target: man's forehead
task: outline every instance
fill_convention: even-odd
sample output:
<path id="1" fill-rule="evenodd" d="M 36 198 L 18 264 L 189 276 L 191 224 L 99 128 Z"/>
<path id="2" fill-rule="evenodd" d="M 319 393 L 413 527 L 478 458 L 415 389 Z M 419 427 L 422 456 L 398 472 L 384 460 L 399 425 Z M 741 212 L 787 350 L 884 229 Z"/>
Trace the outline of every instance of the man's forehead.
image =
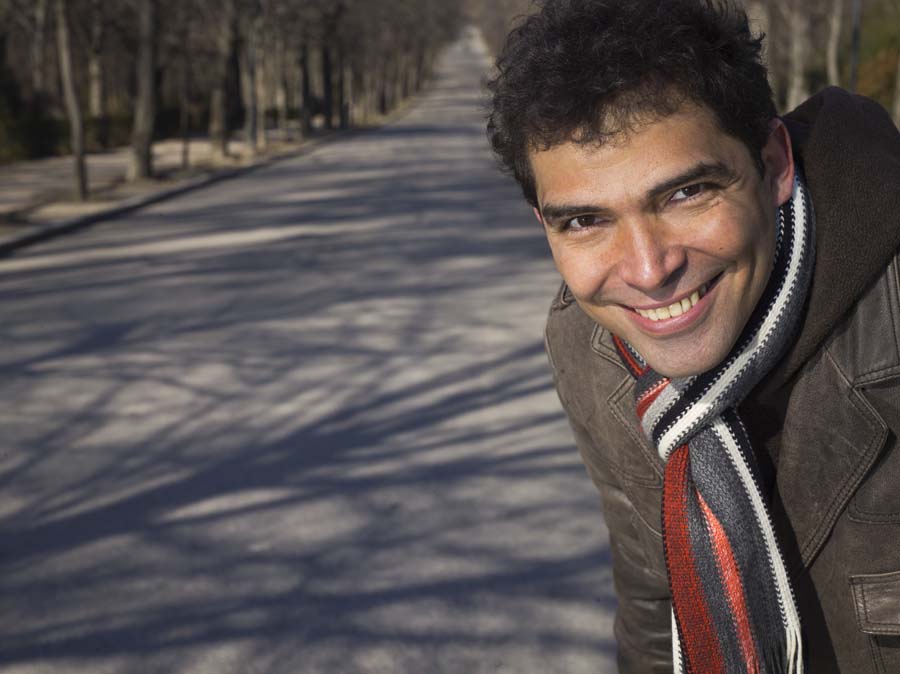
<path id="1" fill-rule="evenodd" d="M 528 144 L 528 157 L 547 151 L 564 144 L 583 147 L 585 152 L 595 152 L 603 148 L 615 148 L 625 146 L 635 137 L 671 118 L 676 118 L 695 121 L 701 125 L 709 127 L 710 132 L 726 133 L 722 128 L 714 111 L 707 106 L 685 99 L 680 99 L 677 104 L 673 102 L 671 107 L 658 108 L 654 107 L 608 112 L 592 125 L 580 127 L 547 141 Z"/>
<path id="2" fill-rule="evenodd" d="M 545 203 L 548 199 L 558 203 L 577 201 L 587 203 L 587 198 L 608 195 L 644 197 L 657 189 L 679 179 L 716 173 L 722 175 L 731 174 L 748 153 L 741 142 L 722 131 L 711 111 L 696 105 L 685 105 L 677 112 L 630 128 L 605 142 L 581 143 L 571 140 L 544 150 L 533 150 L 529 156 L 539 203 Z"/>

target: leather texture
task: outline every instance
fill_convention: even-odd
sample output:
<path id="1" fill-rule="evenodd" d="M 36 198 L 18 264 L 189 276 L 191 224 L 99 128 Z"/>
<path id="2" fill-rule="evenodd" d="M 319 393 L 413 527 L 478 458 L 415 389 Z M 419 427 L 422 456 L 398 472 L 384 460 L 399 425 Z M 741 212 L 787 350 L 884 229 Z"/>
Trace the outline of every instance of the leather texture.
<path id="1" fill-rule="evenodd" d="M 863 574 L 852 576 L 850 580 L 853 592 L 856 608 L 857 619 L 860 630 L 868 634 L 900 636 L 900 572 L 881 574 Z"/>
<path id="2" fill-rule="evenodd" d="M 890 262 L 836 321 L 817 348 L 773 390 L 761 385 L 740 408 L 768 485 L 774 524 L 781 540 L 800 609 L 809 672 L 817 674 L 900 674 L 900 369 L 900 259 L 888 256 Z M 619 361 L 610 335 L 582 312 L 563 285 L 552 306 L 545 335 L 556 387 L 588 474 L 599 491 L 608 529 L 618 607 L 615 622 L 619 670 L 623 674 L 659 674 L 672 672 L 669 593 L 660 534 L 662 463 L 642 434 L 633 405 L 633 380 Z M 890 212 L 887 216 L 900 231 L 900 216 Z"/>

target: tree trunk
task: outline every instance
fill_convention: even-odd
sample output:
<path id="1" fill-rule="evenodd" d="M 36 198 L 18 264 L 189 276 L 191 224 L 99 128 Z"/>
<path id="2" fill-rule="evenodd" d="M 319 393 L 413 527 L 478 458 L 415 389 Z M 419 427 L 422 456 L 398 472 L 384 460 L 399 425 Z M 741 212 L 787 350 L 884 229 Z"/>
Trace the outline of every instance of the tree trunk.
<path id="1" fill-rule="evenodd" d="M 426 46 L 422 40 L 418 41 L 416 51 L 415 74 L 415 79 L 414 90 L 416 93 L 420 92 L 424 84 L 427 53 Z"/>
<path id="2" fill-rule="evenodd" d="M 233 51 L 235 44 L 235 0 L 223 0 L 217 37 L 217 48 L 215 72 L 215 82 L 212 88 L 210 102 L 210 110 L 209 133 L 213 147 L 213 153 L 221 158 L 228 157 L 229 126 L 228 121 L 228 89 L 229 75 L 233 57 Z"/>
<path id="3" fill-rule="evenodd" d="M 791 15 L 790 29 L 792 36 L 790 51 L 790 63 L 787 102 L 787 110 L 793 110 L 809 96 L 809 92 L 806 77 L 806 69 L 809 50 L 809 15 L 798 0 L 794 0 L 794 5 Z"/>
<path id="4" fill-rule="evenodd" d="M 33 95 L 38 96 L 45 91 L 45 67 L 47 12 L 47 0 L 35 0 L 34 9 L 34 36 L 31 46 L 31 80 Z"/>
<path id="5" fill-rule="evenodd" d="M 247 145 L 252 154 L 256 155 L 258 151 L 257 122 L 257 64 L 255 26 L 251 25 L 247 30 L 242 51 L 241 89 L 244 106 L 244 131 Z"/>
<path id="6" fill-rule="evenodd" d="M 213 153 L 218 157 L 223 158 L 228 156 L 228 149 L 229 135 L 227 121 L 227 111 L 226 90 L 224 82 L 220 82 L 213 87 L 210 98 L 210 109 L 209 132 L 211 140 Z"/>
<path id="7" fill-rule="evenodd" d="M 266 114 L 268 103 L 268 95 L 267 64 L 265 44 L 263 33 L 263 27 L 260 23 L 256 30 L 257 44 L 256 54 L 257 58 L 256 69 L 256 85 L 253 92 L 256 110 L 256 135 L 258 148 L 264 152 L 267 147 L 267 138 L 266 133 L 267 123 Z"/>
<path id="8" fill-rule="evenodd" d="M 102 56 L 104 37 L 104 21 L 102 0 L 92 0 L 91 7 L 91 19 L 88 64 L 88 90 L 89 114 L 95 118 L 102 118 L 106 115 Z"/>
<path id="9" fill-rule="evenodd" d="M 401 59 L 401 66 L 402 70 L 400 76 L 401 98 L 405 100 L 410 96 L 411 90 L 411 81 L 410 76 L 412 65 L 409 51 L 403 51 Z"/>
<path id="10" fill-rule="evenodd" d="M 380 115 L 386 115 L 390 107 L 389 92 L 388 64 L 387 60 L 388 56 L 382 53 L 382 61 L 380 65 L 378 76 L 378 111 Z"/>
<path id="11" fill-rule="evenodd" d="M 391 98 L 392 102 L 391 109 L 393 109 L 401 104 L 403 99 L 402 90 L 402 81 L 403 57 L 402 52 L 396 54 L 392 60 L 391 79 Z"/>
<path id="12" fill-rule="evenodd" d="M 349 106 L 347 94 L 347 81 L 345 69 L 344 50 L 342 46 L 338 46 L 338 81 L 337 86 L 338 96 L 339 126 L 342 130 L 349 128 Z"/>
<path id="13" fill-rule="evenodd" d="M 88 109 L 95 131 L 95 142 L 101 147 L 106 149 L 109 145 L 109 121 L 106 108 L 106 94 L 104 77 L 103 56 L 105 33 L 104 8 L 103 0 L 92 0 L 91 5 L 87 76 L 88 76 Z"/>
<path id="14" fill-rule="evenodd" d="M 182 142 L 181 153 L 181 166 L 183 170 L 188 170 L 190 162 L 190 74 L 186 63 L 185 65 L 180 88 L 179 115 L 179 120 L 180 134 Z"/>
<path id="15" fill-rule="evenodd" d="M 57 48 L 59 59 L 60 73 L 62 81 L 67 112 L 70 123 L 71 145 L 74 160 L 75 178 L 75 195 L 81 201 L 86 200 L 88 195 L 86 164 L 85 164 L 83 120 L 75 84 L 70 43 L 70 26 L 68 16 L 66 0 L 56 0 Z"/>
<path id="16" fill-rule="evenodd" d="M 156 28 L 156 0 L 138 0 L 138 49 L 136 69 L 137 94 L 135 104 L 132 138 L 132 152 L 129 178 L 133 180 L 148 178 L 153 175 L 152 149 L 155 115 L 155 50 Z"/>
<path id="17" fill-rule="evenodd" d="M 900 55 L 898 55 L 898 60 L 895 80 L 895 84 L 893 104 L 893 117 L 895 122 L 900 128 Z"/>
<path id="18" fill-rule="evenodd" d="M 264 69 L 261 69 L 257 76 L 257 84 L 255 93 L 257 110 L 256 123 L 257 127 L 256 132 L 258 146 L 260 150 L 265 151 L 268 145 L 267 132 L 267 115 L 268 92 L 267 81 Z"/>
<path id="19" fill-rule="evenodd" d="M 840 86 L 840 74 L 838 57 L 840 44 L 840 40 L 843 17 L 843 0 L 833 0 L 832 6 L 828 21 L 829 29 L 826 52 L 827 74 L 829 84 L 836 86 Z"/>
<path id="20" fill-rule="evenodd" d="M 331 50 L 327 36 L 321 47 L 321 60 L 323 87 L 323 105 L 324 127 L 329 130 L 333 128 L 333 111 L 334 101 L 332 63 Z"/>
<path id="21" fill-rule="evenodd" d="M 289 110 L 288 77 L 287 71 L 288 67 L 288 62 L 285 53 L 284 37 L 279 29 L 276 41 L 275 51 L 275 64 L 277 120 L 277 128 L 283 130 L 287 129 L 288 125 Z"/>
<path id="22" fill-rule="evenodd" d="M 855 92 L 857 84 L 860 44 L 861 21 L 862 15 L 862 0 L 852 0 L 852 32 L 851 37 L 849 85 L 848 89 Z"/>
<path id="23" fill-rule="evenodd" d="M 312 117 L 311 110 L 312 98 L 310 78 L 309 57 L 309 48 L 308 44 L 305 40 L 300 48 L 300 55 L 299 60 L 301 83 L 301 125 L 303 136 L 309 135 L 312 129 Z"/>
<path id="24" fill-rule="evenodd" d="M 191 94 L 191 58 L 192 54 L 190 41 L 191 31 L 191 21 L 190 14 L 183 2 L 181 6 L 181 31 L 182 53 L 181 66 L 182 70 L 179 91 L 179 119 L 180 135 L 182 140 L 181 155 L 181 165 L 183 170 L 188 170 L 190 162 L 190 116 Z"/>
<path id="25" fill-rule="evenodd" d="M 103 72 L 101 54 L 92 48 L 89 53 L 88 58 L 88 93 L 89 113 L 91 117 L 98 118 L 103 117 L 105 113 Z"/>

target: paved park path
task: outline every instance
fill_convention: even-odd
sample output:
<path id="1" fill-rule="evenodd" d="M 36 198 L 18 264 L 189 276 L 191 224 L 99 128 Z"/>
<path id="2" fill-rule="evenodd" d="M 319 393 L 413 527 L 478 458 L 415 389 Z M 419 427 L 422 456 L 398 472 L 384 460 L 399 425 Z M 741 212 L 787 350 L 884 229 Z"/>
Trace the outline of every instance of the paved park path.
<path id="1" fill-rule="evenodd" d="M 446 54 L 433 89 L 399 122 L 101 225 L 19 252 L 0 265 L 0 673 L 407 674 L 609 674 L 615 670 L 608 549 L 596 495 L 578 459 L 550 383 L 540 341 L 544 314 L 558 282 L 540 232 L 513 184 L 496 173 L 484 139 L 480 83 L 486 59 L 477 35 L 470 33 Z"/>

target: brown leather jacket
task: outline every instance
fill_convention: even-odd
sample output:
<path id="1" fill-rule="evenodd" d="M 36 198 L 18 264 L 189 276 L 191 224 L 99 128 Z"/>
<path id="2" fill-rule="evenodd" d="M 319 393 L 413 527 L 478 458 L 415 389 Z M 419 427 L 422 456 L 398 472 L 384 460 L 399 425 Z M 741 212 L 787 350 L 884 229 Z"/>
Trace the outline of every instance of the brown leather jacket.
<path id="1" fill-rule="evenodd" d="M 861 204 L 851 210 L 856 217 L 877 210 L 884 235 L 864 236 L 865 243 L 894 246 L 864 261 L 877 266 L 874 274 L 839 273 L 855 258 L 840 257 L 842 236 L 833 235 L 835 215 L 847 211 L 845 195 L 830 195 L 818 168 L 805 167 L 819 226 L 826 236 L 817 246 L 817 265 L 807 314 L 797 349 L 740 407 L 765 474 L 771 476 L 772 510 L 791 574 L 804 627 L 807 671 L 816 674 L 900 674 L 900 347 L 900 256 L 892 256 L 900 226 L 900 210 L 883 208 L 900 197 L 900 154 L 897 139 L 888 138 L 893 165 L 871 169 L 887 175 L 895 193 L 874 206 Z M 624 674 L 672 672 L 669 597 L 660 530 L 662 463 L 641 432 L 634 409 L 633 380 L 621 364 L 609 334 L 582 312 L 564 286 L 551 307 L 545 336 L 557 389 L 573 429 L 577 445 L 590 476 L 599 490 L 609 532 L 615 589 L 619 602 L 615 625 L 620 671 Z M 828 140 L 827 150 L 816 150 L 816 115 L 829 104 L 818 100 L 792 133 L 800 160 L 849 151 Z M 865 278 L 865 290 L 852 291 L 856 300 L 839 307 L 825 306 L 848 285 Z M 844 105 L 847 94 L 832 91 L 825 94 Z M 822 314 L 832 317 L 826 329 L 815 323 Z M 823 335 L 810 342 L 809 333 Z"/>

